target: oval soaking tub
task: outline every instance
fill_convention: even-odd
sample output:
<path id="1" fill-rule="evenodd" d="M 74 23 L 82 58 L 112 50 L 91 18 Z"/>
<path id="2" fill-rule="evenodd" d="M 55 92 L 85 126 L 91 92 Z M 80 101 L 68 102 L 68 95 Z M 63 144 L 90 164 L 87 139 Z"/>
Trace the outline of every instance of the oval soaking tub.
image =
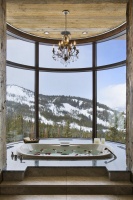
<path id="1" fill-rule="evenodd" d="M 17 151 L 18 155 L 22 155 L 24 159 L 33 159 L 37 158 L 38 159 L 59 158 L 63 159 L 62 158 L 68 159 L 66 158 L 87 159 L 98 159 L 111 158 L 113 153 L 114 156 L 114 154 L 112 149 L 113 148 L 108 145 L 104 144 L 80 144 L 75 145 L 63 144 L 58 145 L 52 144 L 38 144 L 32 143 L 34 144 L 29 143 L 31 144 L 23 144 L 23 145 L 19 147 Z"/>

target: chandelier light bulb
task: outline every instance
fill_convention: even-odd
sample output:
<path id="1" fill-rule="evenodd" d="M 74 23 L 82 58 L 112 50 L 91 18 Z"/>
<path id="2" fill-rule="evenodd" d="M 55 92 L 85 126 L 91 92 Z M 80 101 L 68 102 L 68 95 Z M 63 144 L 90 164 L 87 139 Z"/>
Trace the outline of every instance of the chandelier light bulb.
<path id="1" fill-rule="evenodd" d="M 76 45 L 76 41 L 75 40 L 73 44 L 74 44 L 75 47 Z"/>
<path id="2" fill-rule="evenodd" d="M 68 44 L 69 41 L 69 38 L 67 36 L 66 40 Z"/>

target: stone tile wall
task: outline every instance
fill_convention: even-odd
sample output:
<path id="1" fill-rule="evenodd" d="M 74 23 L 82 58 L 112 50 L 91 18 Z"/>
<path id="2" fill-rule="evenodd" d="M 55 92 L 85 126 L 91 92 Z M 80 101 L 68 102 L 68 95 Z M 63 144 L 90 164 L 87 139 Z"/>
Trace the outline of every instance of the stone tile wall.
<path id="1" fill-rule="evenodd" d="M 133 175 L 133 0 L 129 0 L 127 7 L 127 89 L 127 98 L 126 96 L 127 102 L 127 131 L 126 152 L 127 164 L 129 171 L 130 169 Z"/>
<path id="2" fill-rule="evenodd" d="M 6 163 L 6 123 L 5 119 L 6 111 L 6 1 L 4 0 L 0 0 L 0 172 L 4 167 L 5 169 Z"/>

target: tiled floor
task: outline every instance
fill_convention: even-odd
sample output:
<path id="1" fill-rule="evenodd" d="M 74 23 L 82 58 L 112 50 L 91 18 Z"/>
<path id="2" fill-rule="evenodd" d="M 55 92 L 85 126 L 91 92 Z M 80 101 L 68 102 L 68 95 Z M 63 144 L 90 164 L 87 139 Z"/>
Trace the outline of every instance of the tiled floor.
<path id="1" fill-rule="evenodd" d="M 126 185 L 133 186 L 133 183 L 132 183 L 128 181 L 110 181 L 108 177 L 94 177 L 76 176 L 69 176 L 63 177 L 65 176 L 61 176 L 55 177 L 57 176 L 52 177 L 48 176 L 49 177 L 27 177 L 22 181 L 3 181 L 1 184 L 1 186 L 6 185 L 40 185 L 74 185 L 93 185 L 97 186 L 100 185 L 107 185 L 105 186 L 114 185 L 123 185 L 123 183 L 126 187 Z"/>
<path id="2" fill-rule="evenodd" d="M 0 200 L 133 200 L 133 195 L 0 195 Z"/>

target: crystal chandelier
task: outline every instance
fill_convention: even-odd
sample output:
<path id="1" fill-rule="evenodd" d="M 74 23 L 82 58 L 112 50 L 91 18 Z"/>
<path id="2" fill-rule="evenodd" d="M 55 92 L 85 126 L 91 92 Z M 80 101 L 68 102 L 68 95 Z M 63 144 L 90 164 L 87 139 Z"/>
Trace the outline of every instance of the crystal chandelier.
<path id="1" fill-rule="evenodd" d="M 55 61 L 59 61 L 60 59 L 60 62 L 66 66 L 71 62 L 73 62 L 77 60 L 78 58 L 79 51 L 76 47 L 76 41 L 70 43 L 70 33 L 71 32 L 67 31 L 67 14 L 69 14 L 69 12 L 70 11 L 66 10 L 61 11 L 64 13 L 65 17 L 65 31 L 62 31 L 61 34 L 63 35 L 63 39 L 58 43 L 58 46 L 56 50 L 55 49 L 53 46 L 53 58 Z"/>

